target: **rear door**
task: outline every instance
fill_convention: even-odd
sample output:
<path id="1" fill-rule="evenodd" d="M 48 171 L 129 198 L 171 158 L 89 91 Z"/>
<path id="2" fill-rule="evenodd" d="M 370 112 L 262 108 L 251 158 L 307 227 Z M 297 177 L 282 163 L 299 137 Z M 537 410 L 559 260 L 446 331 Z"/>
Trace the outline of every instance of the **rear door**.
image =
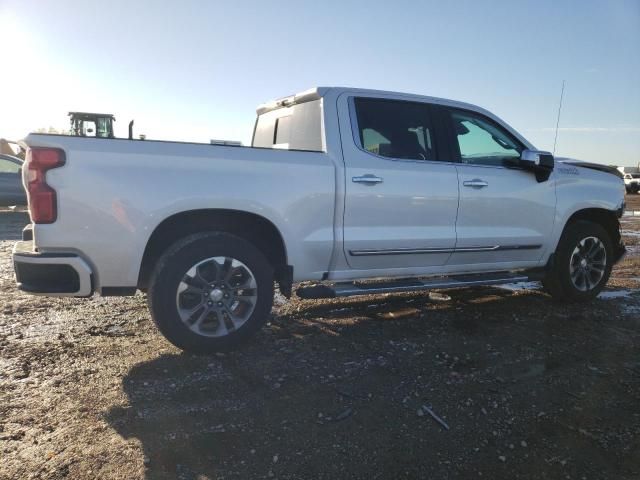
<path id="1" fill-rule="evenodd" d="M 539 261 L 554 225 L 556 200 L 555 183 L 554 179 L 538 182 L 534 173 L 517 168 L 517 161 L 525 146 L 498 123 L 480 113 L 460 109 L 446 108 L 453 151 L 459 162 L 457 165 L 460 195 L 459 209 L 456 223 L 457 237 L 456 250 L 449 261 L 450 265 L 470 265 L 481 269 L 498 267 L 508 269 L 529 266 Z"/>
<path id="2" fill-rule="evenodd" d="M 351 269 L 365 270 L 421 268 L 445 265 L 456 244 L 455 224 L 458 204 L 458 182 L 455 164 L 443 160 L 442 147 L 435 136 L 429 104 L 394 99 L 350 96 L 346 94 L 337 100 L 341 119 L 350 118 L 349 122 L 340 122 L 345 169 L 344 252 Z"/>

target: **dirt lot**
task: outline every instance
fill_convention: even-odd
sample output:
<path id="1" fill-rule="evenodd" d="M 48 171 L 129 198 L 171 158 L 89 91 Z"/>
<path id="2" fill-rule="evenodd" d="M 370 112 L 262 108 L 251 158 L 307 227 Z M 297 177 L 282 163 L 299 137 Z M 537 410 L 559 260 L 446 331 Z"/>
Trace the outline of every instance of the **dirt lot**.
<path id="1" fill-rule="evenodd" d="M 2 212 L 0 224 L 0 478 L 198 479 L 229 478 L 551 478 L 555 479 L 640 478 L 640 217 L 624 217 L 623 227 L 630 254 L 615 270 L 605 295 L 589 304 L 568 306 L 556 304 L 535 289 L 473 288 L 446 292 L 450 299 L 418 293 L 329 301 L 290 301 L 279 304 L 269 325 L 244 350 L 231 354 L 199 357 L 183 354 L 168 344 L 153 327 L 142 294 L 131 298 L 52 299 L 26 296 L 15 291 L 9 252 L 27 218 L 24 213 Z M 640 195 L 628 198 L 629 209 L 640 210 Z M 449 426 L 447 430 L 428 413 L 425 404 Z"/>

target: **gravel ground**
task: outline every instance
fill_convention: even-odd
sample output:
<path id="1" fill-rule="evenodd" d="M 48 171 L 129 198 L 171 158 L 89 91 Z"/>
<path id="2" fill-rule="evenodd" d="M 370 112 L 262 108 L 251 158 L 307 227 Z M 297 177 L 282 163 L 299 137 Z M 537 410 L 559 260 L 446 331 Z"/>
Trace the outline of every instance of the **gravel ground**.
<path id="1" fill-rule="evenodd" d="M 24 213 L 3 211 L 0 220 L 0 479 L 72 479 L 357 478 L 553 478 L 583 479 L 640 478 L 640 217 L 624 217 L 623 228 L 631 253 L 616 268 L 605 295 L 589 304 L 568 306 L 557 304 L 534 287 L 457 289 L 430 296 L 425 293 L 386 295 L 327 301 L 280 301 L 269 324 L 244 350 L 225 355 L 197 356 L 184 354 L 167 343 L 155 329 L 147 312 L 144 294 L 129 298 L 58 299 L 27 296 L 15 290 L 9 251 L 27 220 Z M 628 197 L 629 209 L 640 210 L 640 196 Z"/>

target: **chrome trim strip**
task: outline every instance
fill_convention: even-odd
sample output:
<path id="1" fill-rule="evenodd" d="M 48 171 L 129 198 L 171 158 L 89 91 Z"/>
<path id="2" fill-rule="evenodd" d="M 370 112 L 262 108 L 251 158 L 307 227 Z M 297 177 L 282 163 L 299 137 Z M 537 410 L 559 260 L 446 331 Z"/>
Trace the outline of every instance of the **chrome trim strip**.
<path id="1" fill-rule="evenodd" d="M 521 245 L 503 246 L 499 246 L 497 250 L 532 250 L 539 249 L 543 246 L 540 244 L 532 244 L 530 245 Z"/>
<path id="2" fill-rule="evenodd" d="M 349 250 L 350 255 L 355 256 L 378 255 L 391 255 L 414 254 L 426 254 L 449 253 L 453 253 L 456 249 L 447 247 L 445 248 L 421 248 L 417 249 L 409 248 L 389 249 L 373 250 L 375 249 L 357 250 Z M 465 251 L 488 251 L 497 249 L 499 247 L 495 246 L 496 247 L 480 247 L 470 250 L 465 248 Z M 461 252 L 461 249 L 456 250 Z"/>
<path id="3" fill-rule="evenodd" d="M 415 249 L 408 249 L 396 249 L 374 250 L 350 250 L 349 252 L 351 256 L 387 255 L 415 254 L 418 254 L 449 253 L 451 253 L 455 250 L 451 248 L 447 248 Z"/>
<path id="4" fill-rule="evenodd" d="M 450 253 L 462 253 L 483 252 L 496 251 L 519 250 L 531 250 L 541 248 L 541 245 L 523 245 L 501 246 L 472 247 L 450 248 L 446 247 L 442 248 L 420 248 L 416 249 L 410 248 L 388 249 L 379 249 L 349 250 L 349 254 L 353 256 L 395 255 L 412 254 L 427 254 Z"/>

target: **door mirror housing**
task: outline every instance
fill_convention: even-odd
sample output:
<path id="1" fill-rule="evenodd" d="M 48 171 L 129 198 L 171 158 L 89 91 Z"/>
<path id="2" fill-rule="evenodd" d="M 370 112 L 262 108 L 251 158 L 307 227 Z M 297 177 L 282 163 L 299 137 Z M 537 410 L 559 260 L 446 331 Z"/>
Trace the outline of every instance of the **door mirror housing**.
<path id="1" fill-rule="evenodd" d="M 549 169 L 553 169 L 554 163 L 554 157 L 550 152 L 524 149 L 521 154 L 520 159 L 521 166 L 526 167 L 532 168 L 539 167 Z"/>
<path id="2" fill-rule="evenodd" d="M 519 164 L 521 168 L 532 171 L 536 174 L 536 178 L 540 182 L 547 180 L 554 167 L 554 156 L 549 152 L 525 149 L 521 153 Z"/>

